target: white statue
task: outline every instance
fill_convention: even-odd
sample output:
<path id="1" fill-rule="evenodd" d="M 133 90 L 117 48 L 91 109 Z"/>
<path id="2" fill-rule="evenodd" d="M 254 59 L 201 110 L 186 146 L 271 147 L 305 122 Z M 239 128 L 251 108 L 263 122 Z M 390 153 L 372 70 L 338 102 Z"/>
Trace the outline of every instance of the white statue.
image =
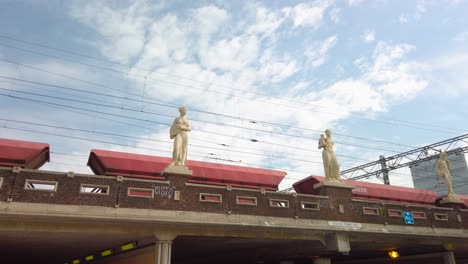
<path id="1" fill-rule="evenodd" d="M 334 143 L 333 143 L 330 129 L 325 129 L 325 135 L 322 133 L 318 145 L 318 149 L 323 149 L 322 154 L 324 168 L 326 181 L 337 182 L 341 183 L 342 182 L 340 174 L 340 165 L 336 157 L 333 147 Z"/>
<path id="2" fill-rule="evenodd" d="M 454 194 L 452 183 L 452 177 L 450 172 L 450 168 L 451 164 L 447 158 L 447 153 L 443 151 L 440 153 L 440 157 L 437 162 L 437 175 L 442 178 L 443 178 L 445 183 L 447 186 L 447 197 L 450 199 L 456 199 L 455 192 Z"/>
<path id="3" fill-rule="evenodd" d="M 185 116 L 187 112 L 187 107 L 181 107 L 177 110 L 179 110 L 180 116 L 175 119 L 170 129 L 170 138 L 174 140 L 172 160 L 173 158 L 173 162 L 168 166 L 185 166 L 187 158 L 187 149 L 189 136 L 189 132 L 191 131 L 189 123 Z"/>

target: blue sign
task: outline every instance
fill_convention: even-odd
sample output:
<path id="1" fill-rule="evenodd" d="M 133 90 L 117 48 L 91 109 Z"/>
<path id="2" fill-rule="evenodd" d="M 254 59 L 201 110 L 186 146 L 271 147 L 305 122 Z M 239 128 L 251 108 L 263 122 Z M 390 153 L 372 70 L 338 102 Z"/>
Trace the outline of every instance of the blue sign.
<path id="1" fill-rule="evenodd" d="M 403 216 L 405 221 L 405 224 L 409 224 L 414 225 L 414 221 L 413 216 L 411 212 L 403 212 Z"/>

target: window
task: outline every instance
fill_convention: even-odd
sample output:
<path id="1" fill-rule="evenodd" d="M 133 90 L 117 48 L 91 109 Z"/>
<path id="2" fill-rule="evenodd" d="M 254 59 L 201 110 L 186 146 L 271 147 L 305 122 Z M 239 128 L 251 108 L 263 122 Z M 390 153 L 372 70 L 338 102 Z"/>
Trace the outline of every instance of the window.
<path id="1" fill-rule="evenodd" d="M 379 210 L 378 208 L 364 207 L 363 208 L 363 214 L 366 215 L 379 215 Z"/>
<path id="2" fill-rule="evenodd" d="M 271 206 L 269 207 L 285 208 L 289 208 L 289 201 L 287 200 L 271 199 L 270 200 L 269 205 Z"/>
<path id="3" fill-rule="evenodd" d="M 448 214 L 438 213 L 434 213 L 434 216 L 435 220 L 440 221 L 448 221 Z"/>
<path id="4" fill-rule="evenodd" d="M 94 194 L 103 195 L 108 195 L 110 187 L 108 186 L 101 185 L 85 184 L 81 184 L 80 191 L 80 193 Z"/>
<path id="5" fill-rule="evenodd" d="M 26 179 L 24 189 L 27 190 L 46 191 L 48 191 L 55 192 L 57 188 L 58 183 L 55 181 L 46 181 L 38 180 Z"/>
<path id="6" fill-rule="evenodd" d="M 128 190 L 127 195 L 133 197 L 152 198 L 154 198 L 154 191 L 153 189 L 149 189 L 132 187 L 128 187 Z"/>
<path id="7" fill-rule="evenodd" d="M 403 217 L 403 212 L 402 210 L 388 209 L 388 216 L 393 217 Z"/>
<path id="8" fill-rule="evenodd" d="M 241 205 L 249 205 L 256 206 L 257 204 L 257 199 L 256 197 L 238 196 L 236 198 L 236 204 Z"/>
<path id="9" fill-rule="evenodd" d="M 199 201 L 203 202 L 207 202 L 220 203 L 222 202 L 222 195 L 220 194 L 216 194 L 200 193 L 199 196 Z"/>
<path id="10" fill-rule="evenodd" d="M 319 205 L 319 203 L 313 202 L 301 202 L 301 208 L 307 210 L 316 210 L 316 211 L 320 210 Z"/>
<path id="11" fill-rule="evenodd" d="M 412 212 L 414 220 L 415 219 L 426 219 L 427 217 L 426 218 L 426 213 L 424 212 L 414 211 L 416 212 Z"/>

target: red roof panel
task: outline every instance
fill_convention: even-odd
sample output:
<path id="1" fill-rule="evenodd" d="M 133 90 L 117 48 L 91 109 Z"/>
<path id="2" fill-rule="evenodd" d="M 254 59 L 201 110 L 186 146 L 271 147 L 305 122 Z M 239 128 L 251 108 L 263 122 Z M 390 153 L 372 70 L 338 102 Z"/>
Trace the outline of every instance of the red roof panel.
<path id="1" fill-rule="evenodd" d="M 347 184 L 354 185 L 356 188 L 352 190 L 353 196 L 356 197 L 373 199 L 386 200 L 409 202 L 413 203 L 434 204 L 437 198 L 437 194 L 435 191 L 388 185 L 363 182 L 348 180 L 344 180 Z M 293 186 L 297 193 L 312 194 L 317 194 L 316 190 L 312 186 L 325 180 L 325 178 L 320 176 L 310 176 L 293 184 Z"/>
<path id="2" fill-rule="evenodd" d="M 277 190 L 280 183 L 286 174 L 286 172 L 222 164 L 196 161 L 187 161 L 187 166 L 193 171 L 193 175 L 188 179 L 188 182 L 218 185 L 226 185 L 242 187 L 273 190 Z M 165 167 L 172 162 L 171 158 L 110 151 L 92 149 L 88 163 L 95 174 L 108 175 L 117 175 L 133 177 L 161 179 L 165 179 L 161 174 Z"/>
<path id="3" fill-rule="evenodd" d="M 8 139 L 0 139 L 0 166 L 4 166 L 11 167 L 16 166 L 24 168 L 33 169 L 37 169 L 41 167 L 44 163 L 50 161 L 49 144 L 16 140 Z"/>

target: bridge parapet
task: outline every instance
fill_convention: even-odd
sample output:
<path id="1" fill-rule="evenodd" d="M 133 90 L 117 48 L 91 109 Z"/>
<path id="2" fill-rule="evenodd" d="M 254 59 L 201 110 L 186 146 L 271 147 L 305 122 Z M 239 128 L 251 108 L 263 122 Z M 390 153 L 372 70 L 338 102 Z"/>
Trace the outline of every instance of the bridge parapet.
<path id="1" fill-rule="evenodd" d="M 433 205 L 352 198 L 351 189 L 335 189 L 323 195 L 311 195 L 291 193 L 284 193 L 254 189 L 189 183 L 185 176 L 168 175 L 162 180 L 140 179 L 118 176 L 103 176 L 45 171 L 0 167 L 0 200 L 18 203 L 31 203 L 92 206 L 107 208 L 127 208 L 199 212 L 233 215 L 243 215 L 290 218 L 295 219 L 328 220 L 330 225 L 347 225 L 360 223 L 405 226 L 403 212 L 412 212 L 414 219 L 414 226 L 438 228 L 450 228 L 459 229 L 468 228 L 468 210 L 459 204 Z"/>

